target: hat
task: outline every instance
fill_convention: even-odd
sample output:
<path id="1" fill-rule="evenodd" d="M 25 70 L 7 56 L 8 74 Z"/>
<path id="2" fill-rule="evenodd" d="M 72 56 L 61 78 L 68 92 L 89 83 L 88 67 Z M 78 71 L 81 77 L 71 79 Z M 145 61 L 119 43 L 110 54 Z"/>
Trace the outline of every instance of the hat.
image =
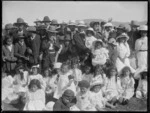
<path id="1" fill-rule="evenodd" d="M 106 24 L 107 22 L 106 21 L 102 21 L 101 24 L 101 26 Z"/>
<path id="2" fill-rule="evenodd" d="M 36 64 L 31 67 L 32 68 L 39 68 L 41 66 L 38 64 Z"/>
<path id="3" fill-rule="evenodd" d="M 32 26 L 31 26 L 27 28 L 27 31 L 30 32 L 36 32 L 36 27 Z"/>
<path id="4" fill-rule="evenodd" d="M 54 64 L 54 69 L 58 69 L 61 68 L 62 63 L 58 62 L 57 62 L 55 63 Z"/>
<path id="5" fill-rule="evenodd" d="M 94 29 L 91 27 L 90 27 L 86 30 L 88 31 L 92 31 L 94 34 Z"/>
<path id="6" fill-rule="evenodd" d="M 117 41 L 119 38 L 123 38 L 124 37 L 128 40 L 129 40 L 129 36 L 125 33 L 123 33 L 117 37 L 116 38 Z"/>
<path id="7" fill-rule="evenodd" d="M 132 26 L 137 26 L 138 28 L 139 24 L 137 21 L 132 20 L 131 23 L 132 24 L 128 24 Z"/>
<path id="8" fill-rule="evenodd" d="M 88 81 L 84 80 L 83 80 L 79 82 L 78 86 L 81 87 L 89 88 L 90 87 L 90 83 Z"/>
<path id="9" fill-rule="evenodd" d="M 98 80 L 97 80 L 92 83 L 90 87 L 92 88 L 97 85 L 103 85 L 103 83 L 102 79 Z"/>
<path id="10" fill-rule="evenodd" d="M 116 28 L 120 29 L 124 29 L 125 31 L 125 27 L 126 28 L 124 24 L 121 24 Z"/>
<path id="11" fill-rule="evenodd" d="M 67 25 L 67 23 L 63 21 L 61 24 L 62 25 Z"/>
<path id="12" fill-rule="evenodd" d="M 22 18 L 18 18 L 16 23 L 13 24 L 15 25 L 19 25 L 20 24 L 27 25 L 26 21 L 25 23 L 24 20 Z"/>
<path id="13" fill-rule="evenodd" d="M 68 89 L 64 91 L 63 96 L 72 97 L 74 97 L 74 92 L 72 90 Z"/>
<path id="14" fill-rule="evenodd" d="M 57 33 L 58 31 L 57 32 L 55 26 L 50 26 L 48 30 L 47 28 L 47 31 L 53 33 Z"/>
<path id="15" fill-rule="evenodd" d="M 108 42 L 109 43 L 115 45 L 117 45 L 116 40 L 114 38 L 110 38 Z"/>
<path id="16" fill-rule="evenodd" d="M 41 24 L 42 21 L 38 19 L 35 19 L 37 20 L 33 22 L 35 23 L 40 22 Z"/>
<path id="17" fill-rule="evenodd" d="M 76 26 L 76 24 L 75 20 L 70 20 L 68 24 L 69 25 L 67 26 L 72 25 Z"/>
<path id="18" fill-rule="evenodd" d="M 81 20 L 82 21 L 79 21 L 77 26 L 80 27 L 86 27 L 85 22 Z"/>
<path id="19" fill-rule="evenodd" d="M 59 25 L 57 21 L 58 20 L 53 19 L 51 22 L 51 25 Z"/>
<path id="20" fill-rule="evenodd" d="M 147 25 L 141 25 L 139 28 L 140 31 L 147 31 L 148 29 Z"/>
<path id="21" fill-rule="evenodd" d="M 98 21 L 94 21 L 93 24 L 93 26 L 97 24 L 99 25 L 100 23 Z"/>
<path id="22" fill-rule="evenodd" d="M 104 25 L 106 27 L 112 27 L 113 26 L 112 23 L 109 22 Z"/>
<path id="23" fill-rule="evenodd" d="M 13 29 L 14 28 L 18 28 L 12 25 L 14 24 L 8 23 L 10 24 L 6 24 L 5 26 L 5 30 Z"/>
<path id="24" fill-rule="evenodd" d="M 51 22 L 48 16 L 46 16 L 44 17 L 42 22 Z"/>

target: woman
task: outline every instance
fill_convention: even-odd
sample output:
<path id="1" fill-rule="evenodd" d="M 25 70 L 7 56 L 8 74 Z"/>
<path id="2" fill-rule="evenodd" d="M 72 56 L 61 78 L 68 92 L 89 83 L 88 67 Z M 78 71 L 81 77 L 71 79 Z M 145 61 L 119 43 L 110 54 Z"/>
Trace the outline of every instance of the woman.
<path id="1" fill-rule="evenodd" d="M 131 70 L 132 74 L 133 73 L 135 72 L 135 68 L 134 70 L 130 65 L 129 58 L 128 58 L 130 55 L 130 49 L 128 44 L 127 41 L 129 38 L 127 35 L 128 34 L 123 33 L 116 38 L 117 43 L 117 47 L 118 57 L 116 61 L 116 66 L 119 74 L 120 72 L 125 66 L 129 66 Z"/>
<path id="2" fill-rule="evenodd" d="M 3 67 L 6 72 L 10 72 L 13 71 L 16 65 L 17 58 L 15 57 L 14 56 L 14 45 L 11 43 L 13 42 L 12 37 L 8 36 L 6 36 L 6 44 L 3 45 L 2 50 L 2 58 L 4 63 L 4 67 Z"/>
<path id="3" fill-rule="evenodd" d="M 139 30 L 141 34 L 141 38 L 136 40 L 135 45 L 136 56 L 137 62 L 137 66 L 138 68 L 134 76 L 136 78 L 140 77 L 139 76 L 139 73 L 147 69 L 147 50 L 148 48 L 147 41 L 148 43 L 147 38 L 147 26 L 145 25 L 141 26 L 140 26 Z"/>

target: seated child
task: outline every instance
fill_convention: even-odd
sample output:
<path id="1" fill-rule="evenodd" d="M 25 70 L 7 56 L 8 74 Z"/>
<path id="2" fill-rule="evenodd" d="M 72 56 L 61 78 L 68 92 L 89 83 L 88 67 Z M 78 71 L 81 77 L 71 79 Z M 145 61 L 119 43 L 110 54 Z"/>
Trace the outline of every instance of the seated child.
<path id="1" fill-rule="evenodd" d="M 120 82 L 122 90 L 122 93 L 120 95 L 119 102 L 124 105 L 127 104 L 129 99 L 133 97 L 134 93 L 134 82 L 135 84 L 134 79 L 132 76 L 130 68 L 126 66 L 127 67 L 124 67 L 120 76 Z"/>
<path id="2" fill-rule="evenodd" d="M 25 101 L 24 99 L 25 105 L 24 110 L 44 110 L 45 108 L 45 93 L 43 89 L 41 89 L 41 85 L 40 81 L 36 79 L 32 79 L 28 87 L 29 88 L 27 92 L 26 93 L 25 98 L 24 96 Z"/>
<path id="3" fill-rule="evenodd" d="M 74 105 L 75 107 L 75 102 L 72 101 L 75 99 L 74 92 L 72 90 L 68 89 L 66 90 L 65 90 L 62 96 L 62 98 L 61 96 L 57 102 L 56 101 L 53 107 L 53 110 L 56 111 L 68 111 L 72 110 L 71 107 L 72 109 Z"/>
<path id="4" fill-rule="evenodd" d="M 107 100 L 103 97 L 103 93 L 102 88 L 104 84 L 103 83 L 102 78 L 100 82 L 100 80 L 95 81 L 91 84 L 91 88 L 90 89 L 92 93 L 92 98 L 91 99 L 92 103 L 95 107 L 97 111 L 104 111 L 105 109 L 103 108 L 107 107 L 114 108 L 114 106 L 107 102 Z"/>
<path id="5" fill-rule="evenodd" d="M 88 81 L 84 80 L 80 81 L 78 85 L 80 89 L 80 90 L 77 94 L 76 96 L 77 100 L 76 106 L 81 110 L 79 111 L 96 111 L 95 107 L 92 103 L 91 99 L 92 97 L 91 96 L 91 92 L 89 91 L 90 83 Z"/>
<path id="6" fill-rule="evenodd" d="M 61 67 L 61 71 L 59 73 L 59 78 L 56 90 L 54 94 L 54 98 L 58 99 L 62 96 L 63 92 L 67 89 L 69 89 L 73 90 L 76 95 L 76 88 L 74 83 L 74 79 L 72 75 L 72 70 L 70 70 L 69 65 L 68 63 L 63 63 Z"/>
<path id="7" fill-rule="evenodd" d="M 145 71 L 141 73 L 141 79 L 140 79 L 138 87 L 136 91 L 136 98 L 140 98 L 139 99 L 143 98 L 147 99 L 147 86 L 148 88 L 147 84 L 148 86 L 147 82 L 147 78 L 148 72 Z"/>

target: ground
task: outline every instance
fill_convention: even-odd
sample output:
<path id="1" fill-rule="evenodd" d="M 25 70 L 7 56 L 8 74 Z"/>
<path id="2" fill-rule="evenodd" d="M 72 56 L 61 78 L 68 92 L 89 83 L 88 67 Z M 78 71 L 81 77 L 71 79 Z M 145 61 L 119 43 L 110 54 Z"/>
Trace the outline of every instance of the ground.
<path id="1" fill-rule="evenodd" d="M 114 109 L 109 109 L 108 107 L 107 111 L 147 111 L 147 100 L 144 100 L 138 99 L 134 97 L 132 98 L 131 98 L 128 104 L 129 105 L 123 105 L 125 106 L 121 105 L 116 105 L 118 106 Z M 9 105 L 5 103 L 2 103 L 3 109 L 4 110 L 9 110 L 14 111 L 15 109 L 15 111 L 23 108 L 23 106 L 19 104 L 20 105 L 14 105 L 16 106 L 12 105 Z"/>

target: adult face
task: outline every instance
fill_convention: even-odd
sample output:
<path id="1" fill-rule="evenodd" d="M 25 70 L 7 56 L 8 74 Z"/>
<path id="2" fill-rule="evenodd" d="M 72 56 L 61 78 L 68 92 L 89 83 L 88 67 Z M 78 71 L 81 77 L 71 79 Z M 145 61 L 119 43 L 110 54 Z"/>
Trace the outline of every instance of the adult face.
<path id="1" fill-rule="evenodd" d="M 85 31 L 85 27 L 81 26 L 79 27 L 78 28 L 79 32 L 84 32 Z"/>
<path id="2" fill-rule="evenodd" d="M 143 37 L 147 36 L 147 31 L 140 31 L 141 36 Z"/>
<path id="3" fill-rule="evenodd" d="M 70 25 L 68 26 L 72 32 L 73 31 L 75 30 L 75 25 Z"/>
<path id="4" fill-rule="evenodd" d="M 46 22 L 44 23 L 46 26 L 50 25 L 50 22 Z"/>
<path id="5" fill-rule="evenodd" d="M 41 22 L 36 22 L 36 26 L 40 26 L 41 24 Z"/>
<path id="6" fill-rule="evenodd" d="M 51 40 L 51 41 L 55 39 L 56 37 L 56 33 L 50 32 L 52 33 L 47 34 L 49 35 L 49 40 Z"/>
<path id="7" fill-rule="evenodd" d="M 137 27 L 139 26 L 131 26 L 131 31 L 137 31 Z"/>
<path id="8" fill-rule="evenodd" d="M 19 31 L 22 31 L 24 26 L 25 25 L 20 24 L 22 25 L 17 26 L 19 27 Z"/>
<path id="9" fill-rule="evenodd" d="M 99 24 L 95 24 L 93 27 L 94 31 L 98 31 L 99 29 Z"/>

